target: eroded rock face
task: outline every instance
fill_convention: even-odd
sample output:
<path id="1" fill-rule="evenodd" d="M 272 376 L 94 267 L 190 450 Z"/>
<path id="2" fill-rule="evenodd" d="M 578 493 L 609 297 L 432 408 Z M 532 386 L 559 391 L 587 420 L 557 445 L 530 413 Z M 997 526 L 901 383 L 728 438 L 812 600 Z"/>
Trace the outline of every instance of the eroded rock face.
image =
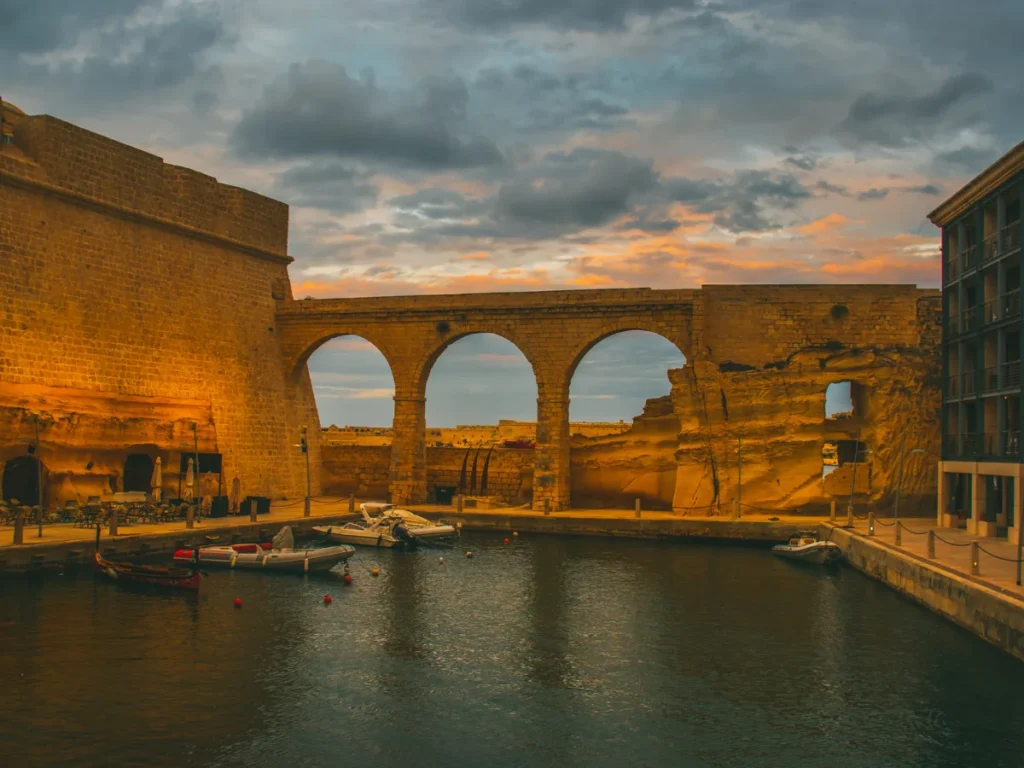
<path id="1" fill-rule="evenodd" d="M 806 349 L 767 369 L 697 360 L 668 374 L 673 386 L 669 396 L 649 401 L 631 430 L 621 435 L 573 441 L 572 455 L 573 505 L 631 507 L 637 497 L 645 508 L 709 514 L 733 514 L 732 500 L 740 498 L 744 509 L 826 511 L 833 499 L 844 512 L 854 481 L 858 506 L 869 500 L 883 510 L 892 505 L 899 469 L 901 443 L 905 437 L 900 513 L 931 514 L 934 509 L 940 439 L 939 410 L 941 399 L 938 357 L 930 344 L 918 348 Z M 869 452 L 858 457 L 856 478 L 848 462 L 823 478 L 823 446 L 826 442 L 853 441 L 859 438 Z M 826 420 L 825 401 L 829 383 L 851 381 L 855 410 L 850 417 Z M 736 490 L 742 473 L 742 495 Z"/>

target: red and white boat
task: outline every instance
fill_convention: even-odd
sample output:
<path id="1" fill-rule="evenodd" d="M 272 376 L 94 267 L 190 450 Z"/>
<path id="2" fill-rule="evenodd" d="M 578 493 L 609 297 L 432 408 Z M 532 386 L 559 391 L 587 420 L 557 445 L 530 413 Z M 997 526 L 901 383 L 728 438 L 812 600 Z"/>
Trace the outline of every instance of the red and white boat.
<path id="1" fill-rule="evenodd" d="M 296 572 L 300 573 L 329 571 L 340 563 L 349 559 L 356 551 L 352 546 L 344 545 L 320 548 L 295 548 L 290 528 L 286 527 L 274 537 L 273 543 L 250 543 L 216 546 L 199 547 L 199 563 L 204 566 L 222 566 L 234 569 L 253 569 Z M 176 563 L 194 562 L 195 550 L 186 548 L 177 550 L 173 555 Z"/>

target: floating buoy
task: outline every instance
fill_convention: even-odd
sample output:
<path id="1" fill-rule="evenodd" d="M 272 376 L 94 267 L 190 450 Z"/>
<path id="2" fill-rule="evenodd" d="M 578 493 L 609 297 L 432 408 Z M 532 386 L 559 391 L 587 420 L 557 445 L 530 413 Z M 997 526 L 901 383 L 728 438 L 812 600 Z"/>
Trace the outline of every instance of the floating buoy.
<path id="1" fill-rule="evenodd" d="M 352 577 L 348 574 L 346 573 L 343 578 L 343 581 L 345 585 L 350 585 L 352 581 Z"/>
<path id="2" fill-rule="evenodd" d="M 443 565 L 444 563 L 444 559 L 443 557 L 439 557 L 439 563 Z"/>
<path id="3" fill-rule="evenodd" d="M 510 543 L 510 539 L 506 537 L 504 540 L 505 545 Z"/>
<path id="4" fill-rule="evenodd" d="M 242 602 L 241 598 L 236 597 L 234 601 L 234 605 L 237 609 L 242 607 Z"/>
<path id="5" fill-rule="evenodd" d="M 379 576 L 379 572 L 380 573 L 378 568 L 373 568 L 371 573 L 372 573 L 373 576 Z"/>
<path id="6" fill-rule="evenodd" d="M 513 537 L 518 537 L 518 532 L 513 532 Z"/>
<path id="7" fill-rule="evenodd" d="M 331 604 L 332 600 L 331 594 L 330 596 L 329 594 L 324 596 L 323 601 L 326 604 Z"/>
<path id="8" fill-rule="evenodd" d="M 473 553 L 471 551 L 467 551 L 466 553 L 466 557 L 468 558 L 472 558 L 473 557 Z"/>

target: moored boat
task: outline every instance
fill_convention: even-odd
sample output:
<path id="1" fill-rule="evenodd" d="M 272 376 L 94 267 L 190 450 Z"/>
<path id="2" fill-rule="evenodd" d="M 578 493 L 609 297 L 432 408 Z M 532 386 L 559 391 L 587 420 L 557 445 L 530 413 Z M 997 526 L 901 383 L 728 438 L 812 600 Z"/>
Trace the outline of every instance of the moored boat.
<path id="1" fill-rule="evenodd" d="M 796 534 L 790 538 L 787 544 L 780 544 L 773 547 L 774 554 L 791 559 L 817 564 L 827 564 L 836 562 L 842 557 L 842 550 L 835 542 L 819 540 L 817 534 L 812 531 L 804 531 Z"/>
<path id="2" fill-rule="evenodd" d="M 403 524 L 401 518 L 390 517 L 364 522 L 350 522 L 342 525 L 328 526 L 314 526 L 312 530 L 332 542 L 351 545 L 371 546 L 381 548 L 414 549 L 418 542 Z"/>
<path id="3" fill-rule="evenodd" d="M 94 554 L 94 564 L 97 575 L 105 576 L 121 584 L 191 590 L 199 589 L 200 571 L 186 568 L 171 568 L 136 564 L 106 560 L 97 550 Z"/>
<path id="4" fill-rule="evenodd" d="M 250 543 L 201 547 L 198 551 L 199 564 L 222 566 L 234 569 L 253 569 L 301 573 L 329 571 L 341 562 L 346 561 L 355 553 L 355 548 L 347 545 L 319 548 L 295 548 L 291 528 L 286 526 L 275 537 L 272 543 Z M 193 561 L 195 557 L 195 549 L 178 549 L 174 555 L 175 562 L 183 563 Z"/>
<path id="5" fill-rule="evenodd" d="M 435 522 L 407 510 L 399 508 L 393 504 L 378 502 L 367 502 L 360 505 L 360 510 L 366 523 L 371 523 L 389 518 L 399 518 L 408 534 L 420 540 L 428 540 L 445 539 L 453 536 L 459 531 L 456 526 L 441 521 Z"/>
<path id="6" fill-rule="evenodd" d="M 119 561 L 112 561 L 105 558 L 100 554 L 99 548 L 101 529 L 97 525 L 94 558 L 94 570 L 96 575 L 108 578 L 122 585 L 190 590 L 198 590 L 201 572 L 193 559 L 191 568 L 172 568 Z"/>

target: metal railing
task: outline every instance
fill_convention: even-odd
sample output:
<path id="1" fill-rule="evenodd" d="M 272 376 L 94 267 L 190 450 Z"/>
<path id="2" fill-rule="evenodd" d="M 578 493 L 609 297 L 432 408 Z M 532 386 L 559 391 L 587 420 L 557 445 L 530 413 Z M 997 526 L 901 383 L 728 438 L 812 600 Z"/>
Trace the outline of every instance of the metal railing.
<path id="1" fill-rule="evenodd" d="M 984 392 L 992 392 L 1000 389 L 1000 366 L 992 366 L 984 368 L 983 389 Z"/>
<path id="2" fill-rule="evenodd" d="M 973 395 L 976 391 L 976 378 L 974 370 L 968 370 L 964 372 L 961 391 L 963 395 Z"/>
<path id="3" fill-rule="evenodd" d="M 960 375 L 952 375 L 948 377 L 947 383 L 946 396 L 949 397 L 958 397 L 960 394 Z"/>
<path id="4" fill-rule="evenodd" d="M 1008 430 L 1003 433 L 1004 444 L 1003 455 L 1010 456 L 1020 456 L 1020 430 Z"/>
<path id="5" fill-rule="evenodd" d="M 982 443 L 983 455 L 988 456 L 999 456 L 998 433 L 993 431 L 984 433 Z"/>
<path id="6" fill-rule="evenodd" d="M 1001 386 L 1004 388 L 1013 387 L 1019 387 L 1021 383 L 1021 360 L 1014 360 L 1003 363 L 1002 368 L 1002 382 Z"/>
<path id="7" fill-rule="evenodd" d="M 996 259 L 1000 254 L 998 246 L 999 238 L 998 233 L 993 233 L 985 238 L 982 243 L 982 256 L 983 262 L 988 262 Z"/>
<path id="8" fill-rule="evenodd" d="M 1020 249 L 1020 220 L 1009 223 L 1002 230 L 1003 237 L 1002 242 L 1002 253 L 1007 254 Z"/>
<path id="9" fill-rule="evenodd" d="M 1005 293 L 1001 298 L 1001 305 L 1002 319 L 1007 319 L 1017 317 L 1021 314 L 1021 304 L 1020 289 L 1015 289 Z"/>
<path id="10" fill-rule="evenodd" d="M 960 261 L 957 255 L 951 255 L 945 263 L 946 268 L 945 281 L 947 284 L 957 280 L 960 274 Z"/>
<path id="11" fill-rule="evenodd" d="M 982 323 L 986 325 L 996 323 L 1000 318 L 999 313 L 1001 301 L 997 298 L 987 300 L 983 303 L 982 316 Z"/>
<path id="12" fill-rule="evenodd" d="M 978 245 L 972 245 L 963 249 L 960 257 L 961 259 L 961 267 L 963 274 L 977 267 L 978 263 Z"/>
<path id="13" fill-rule="evenodd" d="M 968 307 L 961 316 L 961 333 L 969 333 L 977 329 L 979 325 L 978 318 L 978 312 L 979 306 Z"/>
<path id="14" fill-rule="evenodd" d="M 950 456 L 961 457 L 974 455 L 980 442 L 980 435 L 973 433 L 966 433 L 957 435 L 945 435 L 943 440 L 945 453 Z"/>

